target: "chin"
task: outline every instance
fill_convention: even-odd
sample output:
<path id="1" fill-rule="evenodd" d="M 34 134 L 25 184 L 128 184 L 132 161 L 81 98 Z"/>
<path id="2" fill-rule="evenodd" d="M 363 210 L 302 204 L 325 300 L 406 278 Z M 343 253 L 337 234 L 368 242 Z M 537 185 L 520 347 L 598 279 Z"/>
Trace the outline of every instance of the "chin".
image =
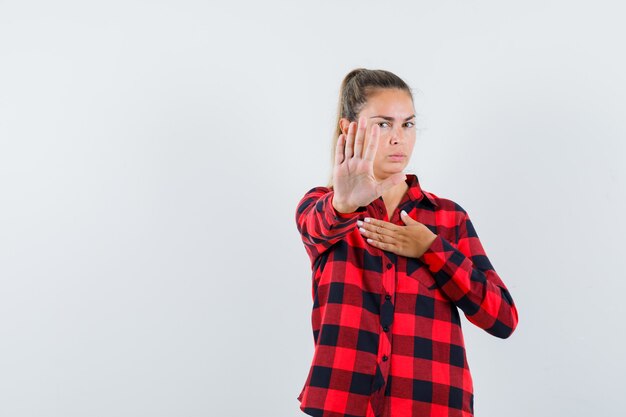
<path id="1" fill-rule="evenodd" d="M 375 177 L 380 178 L 386 178 L 392 175 L 400 173 L 403 173 L 406 167 L 406 165 L 402 167 L 390 167 L 385 169 L 378 175 L 375 174 Z"/>
<path id="2" fill-rule="evenodd" d="M 390 163 L 386 167 L 385 172 L 392 173 L 399 173 L 404 171 L 408 164 L 404 163 L 405 164 L 395 163 Z"/>

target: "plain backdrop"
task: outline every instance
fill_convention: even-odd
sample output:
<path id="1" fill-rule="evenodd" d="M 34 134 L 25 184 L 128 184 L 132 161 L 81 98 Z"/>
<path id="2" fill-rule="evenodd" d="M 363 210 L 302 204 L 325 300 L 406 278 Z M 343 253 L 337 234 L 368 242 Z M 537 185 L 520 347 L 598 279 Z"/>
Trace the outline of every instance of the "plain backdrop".
<path id="1" fill-rule="evenodd" d="M 302 415 L 296 398 L 306 378 L 313 352 L 310 264 L 295 225 L 295 205 L 309 188 L 327 183 L 339 82 L 353 67 L 388 69 L 406 80 L 414 92 L 419 137 L 407 172 L 417 173 L 424 189 L 461 204 L 469 213 L 492 263 L 510 290 L 520 312 L 519 328 L 508 340 L 499 340 L 463 320 L 469 364 L 474 377 L 476 417 L 607 416 L 623 413 L 625 324 L 624 246 L 626 201 L 626 59 L 623 52 L 625 5 L 600 1 L 245 1 L 0 1 L 0 417 L 166 416 L 293 417 Z"/>

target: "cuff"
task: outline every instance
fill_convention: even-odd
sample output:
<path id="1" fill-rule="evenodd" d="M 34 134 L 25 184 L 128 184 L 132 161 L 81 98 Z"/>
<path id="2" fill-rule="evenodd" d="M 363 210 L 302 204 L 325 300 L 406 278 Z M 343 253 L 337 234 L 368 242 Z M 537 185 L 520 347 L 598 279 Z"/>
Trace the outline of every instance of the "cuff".
<path id="1" fill-rule="evenodd" d="M 458 266 L 465 256 L 461 253 L 447 240 L 438 234 L 436 238 L 432 243 L 428 249 L 419 258 L 422 262 L 426 264 L 432 273 L 437 273 L 445 266 L 448 261 L 452 261 Z"/>
<path id="2" fill-rule="evenodd" d="M 350 227 L 356 220 L 360 214 L 367 211 L 364 207 L 360 207 L 351 213 L 339 213 L 332 204 L 334 192 L 331 191 L 320 199 L 316 204 L 315 208 L 324 220 L 323 223 L 327 231 L 333 230 L 334 232 L 341 231 L 346 227 Z"/>
<path id="3" fill-rule="evenodd" d="M 358 217 L 362 213 L 367 211 L 365 207 L 361 207 L 357 208 L 354 212 L 348 213 L 341 213 L 336 210 L 332 204 L 332 200 L 334 196 L 334 192 L 332 190 L 329 194 L 327 202 L 327 208 L 326 212 L 327 220 L 330 223 L 340 222 L 352 219 Z"/>

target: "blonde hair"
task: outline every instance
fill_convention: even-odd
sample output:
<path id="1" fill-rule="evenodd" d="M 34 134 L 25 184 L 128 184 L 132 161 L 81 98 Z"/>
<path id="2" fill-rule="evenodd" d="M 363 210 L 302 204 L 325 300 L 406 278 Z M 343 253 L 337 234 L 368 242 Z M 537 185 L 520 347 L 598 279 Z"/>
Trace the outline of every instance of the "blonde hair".
<path id="1" fill-rule="evenodd" d="M 332 173 L 334 164 L 336 146 L 338 137 L 342 133 L 340 123 L 341 118 L 345 118 L 352 122 L 357 120 L 360 112 L 367 102 L 368 99 L 375 90 L 388 88 L 405 90 L 413 101 L 413 95 L 409 86 L 399 77 L 391 72 L 384 70 L 371 70 L 363 68 L 358 68 L 349 72 L 342 81 L 339 93 L 339 98 L 335 128 L 333 135 L 331 153 L 331 170 L 327 187 L 332 187 L 333 183 Z"/>

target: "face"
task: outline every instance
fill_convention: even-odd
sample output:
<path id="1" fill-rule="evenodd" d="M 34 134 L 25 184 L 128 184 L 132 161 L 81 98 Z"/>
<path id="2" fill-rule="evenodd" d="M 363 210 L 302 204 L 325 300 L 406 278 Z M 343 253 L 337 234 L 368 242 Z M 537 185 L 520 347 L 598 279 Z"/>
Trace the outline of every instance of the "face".
<path id="1" fill-rule="evenodd" d="M 370 95 L 366 104 L 362 109 L 358 116 L 366 116 L 367 122 L 366 147 L 371 126 L 378 123 L 380 132 L 378 147 L 374 162 L 374 175 L 379 180 L 383 180 L 393 174 L 403 172 L 411 157 L 416 138 L 415 121 L 415 111 L 412 99 L 408 93 L 399 89 L 380 89 Z M 349 122 L 346 118 L 340 120 L 342 132 L 347 133 Z"/>

